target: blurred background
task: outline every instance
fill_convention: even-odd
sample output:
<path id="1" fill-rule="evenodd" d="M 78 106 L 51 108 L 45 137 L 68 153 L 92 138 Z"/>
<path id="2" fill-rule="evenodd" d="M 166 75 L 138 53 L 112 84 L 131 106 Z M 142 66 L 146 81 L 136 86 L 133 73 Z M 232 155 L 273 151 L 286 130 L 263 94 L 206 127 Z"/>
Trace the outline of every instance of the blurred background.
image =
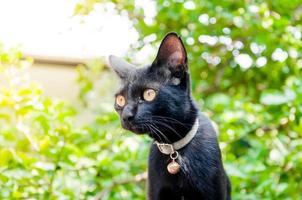
<path id="1" fill-rule="evenodd" d="M 153 1 L 149 0 L 42 0 L 0 0 L 0 199 L 145 199 L 145 187 L 149 138 L 135 135 L 121 129 L 118 117 L 113 108 L 113 95 L 118 86 L 118 80 L 108 69 L 107 57 L 111 54 L 127 58 L 131 62 L 140 66 L 151 64 L 161 40 L 167 32 L 174 31 L 180 35 L 187 49 L 194 96 L 201 110 L 218 124 L 220 145 L 226 170 L 231 179 L 233 199 L 255 200 L 259 199 L 302 200 L 302 0 L 259 1 L 254 0 L 224 1 L 208 0 L 198 1 L 170 0 Z"/>

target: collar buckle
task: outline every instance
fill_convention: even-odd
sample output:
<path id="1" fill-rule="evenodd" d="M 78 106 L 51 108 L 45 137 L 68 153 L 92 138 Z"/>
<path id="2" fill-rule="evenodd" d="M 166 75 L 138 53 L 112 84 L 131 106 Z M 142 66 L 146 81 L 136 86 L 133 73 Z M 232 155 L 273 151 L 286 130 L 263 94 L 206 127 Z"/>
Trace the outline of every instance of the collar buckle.
<path id="1" fill-rule="evenodd" d="M 167 155 L 170 155 L 180 149 L 184 147 L 193 139 L 197 132 L 199 127 L 199 122 L 197 117 L 196 120 L 193 126 L 189 132 L 188 131 L 187 135 L 178 141 L 173 143 L 173 144 L 164 143 L 160 143 L 156 141 L 154 141 L 154 145 L 155 143 L 160 152 Z"/>
<path id="2" fill-rule="evenodd" d="M 172 144 L 162 143 L 160 143 L 156 142 L 156 144 L 160 152 L 167 155 L 171 155 L 170 154 L 175 152 L 174 148 Z"/>

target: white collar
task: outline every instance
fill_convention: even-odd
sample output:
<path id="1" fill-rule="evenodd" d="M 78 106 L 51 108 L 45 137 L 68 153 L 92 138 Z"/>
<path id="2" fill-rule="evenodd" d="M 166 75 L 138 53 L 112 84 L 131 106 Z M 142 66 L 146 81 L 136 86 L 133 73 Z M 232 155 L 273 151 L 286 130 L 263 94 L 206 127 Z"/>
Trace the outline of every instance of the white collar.
<path id="1" fill-rule="evenodd" d="M 175 142 L 171 144 L 165 143 L 160 143 L 156 141 L 154 142 L 157 146 L 160 152 L 164 154 L 169 155 L 180 149 L 184 147 L 193 139 L 197 132 L 199 125 L 198 118 L 197 118 L 194 124 L 191 129 L 186 135 L 186 136 L 181 139 L 180 140 Z"/>

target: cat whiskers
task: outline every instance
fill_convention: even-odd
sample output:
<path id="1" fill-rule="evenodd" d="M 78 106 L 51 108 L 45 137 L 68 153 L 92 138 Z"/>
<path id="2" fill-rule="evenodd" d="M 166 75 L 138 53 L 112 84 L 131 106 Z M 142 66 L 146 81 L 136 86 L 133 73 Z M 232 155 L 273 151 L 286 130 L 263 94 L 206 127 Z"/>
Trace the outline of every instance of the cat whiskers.
<path id="1" fill-rule="evenodd" d="M 156 123 L 157 123 L 166 127 L 172 131 L 180 138 L 182 138 L 182 136 L 171 126 L 163 122 L 155 120 L 153 120 L 155 124 Z"/>
<path id="2" fill-rule="evenodd" d="M 158 131 L 159 135 L 163 136 L 166 141 L 170 143 L 172 142 L 158 129 L 156 125 L 152 123 L 152 124 L 149 125 L 152 127 L 157 131 Z M 163 142 L 162 140 L 161 142 Z"/>
<path id="3" fill-rule="evenodd" d="M 162 141 L 159 142 L 162 142 L 167 141 L 165 142 L 170 142 L 170 140 L 164 135 L 165 134 L 161 132 L 156 125 L 156 124 L 152 123 L 154 122 L 150 120 L 141 119 L 137 121 L 137 123 L 143 126 L 148 128 L 151 133 L 151 134 L 155 134 L 158 138 L 158 139 Z"/>
<path id="4" fill-rule="evenodd" d="M 175 124 L 178 124 L 186 128 L 187 128 L 186 125 L 190 125 L 192 124 L 184 123 L 183 123 L 173 118 L 161 116 L 155 115 L 153 115 L 152 118 L 161 120 Z"/>
<path id="5" fill-rule="evenodd" d="M 149 126 L 151 125 L 144 123 L 146 122 L 141 122 L 143 127 L 146 127 L 154 137 L 154 134 L 159 138 L 162 143 L 162 137 L 161 139 L 160 135 L 157 134 L 155 130 L 153 130 L 153 127 Z"/>

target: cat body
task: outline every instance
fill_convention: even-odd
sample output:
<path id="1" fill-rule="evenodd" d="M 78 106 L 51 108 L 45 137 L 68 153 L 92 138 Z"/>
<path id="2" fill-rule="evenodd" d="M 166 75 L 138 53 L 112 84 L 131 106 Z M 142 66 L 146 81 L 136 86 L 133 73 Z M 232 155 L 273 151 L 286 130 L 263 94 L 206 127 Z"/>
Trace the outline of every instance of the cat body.
<path id="1" fill-rule="evenodd" d="M 147 134 L 159 144 L 168 144 L 172 145 L 180 141 L 182 144 L 181 148 L 175 149 L 167 155 L 160 150 L 157 144 L 153 143 L 150 148 L 148 174 L 148 200 L 167 200 L 171 199 L 180 200 L 230 200 L 230 183 L 223 167 L 220 150 L 217 139 L 217 135 L 209 119 L 201 113 L 192 98 L 191 91 L 190 78 L 187 61 L 187 56 L 185 48 L 181 40 L 176 33 L 169 33 L 163 40 L 161 44 L 155 61 L 149 66 L 138 68 L 114 56 L 109 57 L 110 64 L 113 69 L 121 79 L 122 85 L 116 94 L 115 110 L 119 113 L 122 126 L 126 129 L 138 134 Z M 176 165 L 180 167 L 180 171 L 172 174 L 168 166 L 172 161 L 176 161 Z M 184 140 L 189 134 L 193 136 L 188 140 Z M 174 153 L 178 155 L 172 160 Z M 197 126 L 196 130 L 192 131 L 194 126 Z"/>
<path id="2" fill-rule="evenodd" d="M 220 152 L 215 131 L 209 119 L 200 113 L 198 117 L 199 123 L 199 127 L 195 136 L 188 145 L 178 151 L 180 156 L 179 160 L 181 167 L 180 173 L 173 175 L 169 174 L 166 168 L 170 159 L 168 155 L 165 155 L 160 152 L 155 144 L 152 144 L 150 151 L 149 162 L 149 168 L 148 172 L 149 176 L 149 181 L 148 185 L 149 191 L 148 195 L 150 200 L 164 199 L 183 200 L 201 200 L 205 199 L 210 200 L 221 200 L 230 199 L 230 184 L 222 165 Z"/>

